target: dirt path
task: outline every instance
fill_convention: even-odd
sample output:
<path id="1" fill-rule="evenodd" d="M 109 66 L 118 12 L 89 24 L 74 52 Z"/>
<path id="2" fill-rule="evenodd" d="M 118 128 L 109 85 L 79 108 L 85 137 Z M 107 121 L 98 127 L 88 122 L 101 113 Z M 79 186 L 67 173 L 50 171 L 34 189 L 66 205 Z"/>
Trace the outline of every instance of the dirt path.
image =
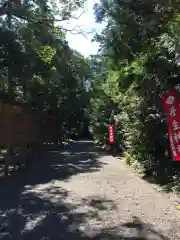
<path id="1" fill-rule="evenodd" d="M 40 162 L 33 165 L 30 169 L 19 173 L 8 181 L 0 183 L 0 239 L 12 239 L 19 240 L 23 239 L 34 240 L 108 240 L 146 240 L 144 239 L 161 240 L 180 239 L 180 212 L 176 211 L 171 201 L 166 196 L 159 193 L 150 185 L 133 174 L 131 170 L 124 166 L 123 162 L 103 153 L 90 142 L 81 141 L 67 149 L 67 151 L 61 152 L 48 153 Z"/>

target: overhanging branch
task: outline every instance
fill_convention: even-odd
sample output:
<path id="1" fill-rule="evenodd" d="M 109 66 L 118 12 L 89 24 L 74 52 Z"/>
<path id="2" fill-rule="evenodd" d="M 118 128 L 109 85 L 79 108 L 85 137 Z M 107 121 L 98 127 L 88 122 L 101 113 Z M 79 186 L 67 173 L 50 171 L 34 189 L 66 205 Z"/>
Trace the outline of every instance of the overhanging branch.
<path id="1" fill-rule="evenodd" d="M 45 20 L 50 22 L 52 21 L 57 22 L 61 22 L 69 20 L 69 18 L 72 19 L 77 20 L 86 12 L 84 8 L 83 10 L 78 16 L 74 16 L 64 17 L 62 19 L 50 18 L 49 18 Z M 9 8 L 9 1 L 11 0 L 7 1 L 0 7 L 0 16 L 2 16 L 6 14 L 8 14 Z M 19 13 L 18 15 L 16 10 L 15 8 L 13 12 L 13 8 L 12 10 L 12 15 L 14 15 L 16 17 L 20 18 L 29 22 L 36 22 L 34 23 L 39 22 L 43 20 L 31 20 L 26 17 L 22 16 Z"/>

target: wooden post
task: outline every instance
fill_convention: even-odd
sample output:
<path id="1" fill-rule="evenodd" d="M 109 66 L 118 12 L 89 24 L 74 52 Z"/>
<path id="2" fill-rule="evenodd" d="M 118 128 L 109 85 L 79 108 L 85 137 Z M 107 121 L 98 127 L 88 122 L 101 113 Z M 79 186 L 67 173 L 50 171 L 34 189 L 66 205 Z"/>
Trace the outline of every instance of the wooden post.
<path id="1" fill-rule="evenodd" d="M 5 126 L 6 126 L 7 143 L 7 152 L 5 160 L 5 175 L 8 176 L 9 170 L 9 166 L 12 161 L 13 151 L 13 137 L 14 137 L 12 133 L 13 129 L 12 130 L 13 126 L 12 121 L 13 121 L 12 117 L 11 112 L 6 112 L 7 110 L 11 111 L 11 109 L 6 109 L 6 107 L 9 105 L 5 105 L 5 110 L 4 112 L 5 116 L 7 113 L 8 119 Z"/>

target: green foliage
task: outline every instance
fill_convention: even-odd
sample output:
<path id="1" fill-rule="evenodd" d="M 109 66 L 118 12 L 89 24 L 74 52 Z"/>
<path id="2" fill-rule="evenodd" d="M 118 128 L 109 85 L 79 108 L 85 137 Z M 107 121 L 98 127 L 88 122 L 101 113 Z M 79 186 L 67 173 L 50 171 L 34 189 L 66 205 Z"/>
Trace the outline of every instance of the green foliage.
<path id="1" fill-rule="evenodd" d="M 88 95 L 85 82 L 89 69 L 88 60 L 76 52 L 70 49 L 66 41 L 66 33 L 62 31 L 60 27 L 55 26 L 55 19 L 58 13 L 58 21 L 60 22 L 71 17 L 74 10 L 81 6 L 84 1 L 59 1 L 56 6 L 54 1 L 30 1 L 26 0 L 22 1 L 16 1 L 12 2 L 9 6 L 8 12 L 4 12 L 1 19 L 2 25 L 0 29 L 0 47 L 1 51 L 0 64 L 0 81 L 2 96 L 6 96 L 10 101 L 14 100 L 37 111 L 41 114 L 49 115 L 57 121 L 57 134 L 61 139 L 76 136 L 82 131 L 85 112 L 87 107 Z"/>
<path id="2" fill-rule="evenodd" d="M 179 16 L 180 8 L 179 1 L 153 1 L 149 0 L 143 1 L 111 1 L 101 0 L 100 4 L 95 5 L 95 14 L 99 22 L 106 21 L 106 27 L 101 34 L 95 37 L 96 41 L 100 42 L 100 46 L 101 50 L 98 59 L 101 67 L 98 71 L 102 74 L 94 74 L 93 100 L 91 102 L 91 125 L 93 130 L 94 138 L 103 142 L 110 116 L 114 116 L 117 133 L 120 139 L 119 144 L 120 145 L 127 163 L 146 173 L 155 175 L 161 179 L 167 179 L 175 173 L 169 151 L 169 147 L 167 133 L 167 125 L 160 101 L 159 94 L 163 91 L 171 89 L 178 82 L 179 68 L 176 59 L 179 55 L 179 45 L 180 39 L 179 30 Z"/>

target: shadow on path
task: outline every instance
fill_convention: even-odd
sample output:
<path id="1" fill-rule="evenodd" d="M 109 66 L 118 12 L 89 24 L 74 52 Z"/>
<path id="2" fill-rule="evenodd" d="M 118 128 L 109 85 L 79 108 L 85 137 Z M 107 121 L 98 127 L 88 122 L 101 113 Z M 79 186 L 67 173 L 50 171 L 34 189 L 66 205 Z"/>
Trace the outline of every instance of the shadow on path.
<path id="1" fill-rule="evenodd" d="M 30 185 L 43 184 L 53 180 L 65 180 L 76 174 L 88 172 L 98 171 L 103 165 L 99 158 L 106 154 L 101 148 L 97 147 L 90 141 L 80 141 L 73 144 L 65 150 L 53 150 L 47 151 L 42 155 L 41 159 L 36 160 L 36 161 L 32 159 L 32 164 L 28 168 L 17 171 L 13 173 L 10 177 L 5 179 L 1 179 L 0 184 L 4 185 L 8 183 L 16 182 L 20 187 L 26 185 Z"/>
<path id="2" fill-rule="evenodd" d="M 99 159 L 104 154 L 90 142 L 80 142 L 72 146 L 65 151 L 61 152 L 48 152 L 40 162 L 36 163 L 29 169 L 16 175 L 1 185 L 0 198 L 0 239 L 7 240 L 13 239 L 16 240 L 66 240 L 102 240 L 106 239 L 115 240 L 136 240 L 134 239 L 143 240 L 148 239 L 149 233 L 154 235 L 156 240 L 168 240 L 150 227 L 140 221 L 139 219 L 135 218 L 129 223 L 125 223 L 109 229 L 97 228 L 93 230 L 88 224 L 88 221 L 93 220 L 98 222 L 102 222 L 100 214 L 110 210 L 116 209 L 116 205 L 112 200 L 101 198 L 98 195 L 87 199 L 83 199 L 79 202 L 70 200 L 69 196 L 71 193 L 55 184 L 54 180 L 65 180 L 75 174 L 87 172 L 97 171 L 103 166 Z M 129 235 L 126 235 L 127 231 Z"/>

